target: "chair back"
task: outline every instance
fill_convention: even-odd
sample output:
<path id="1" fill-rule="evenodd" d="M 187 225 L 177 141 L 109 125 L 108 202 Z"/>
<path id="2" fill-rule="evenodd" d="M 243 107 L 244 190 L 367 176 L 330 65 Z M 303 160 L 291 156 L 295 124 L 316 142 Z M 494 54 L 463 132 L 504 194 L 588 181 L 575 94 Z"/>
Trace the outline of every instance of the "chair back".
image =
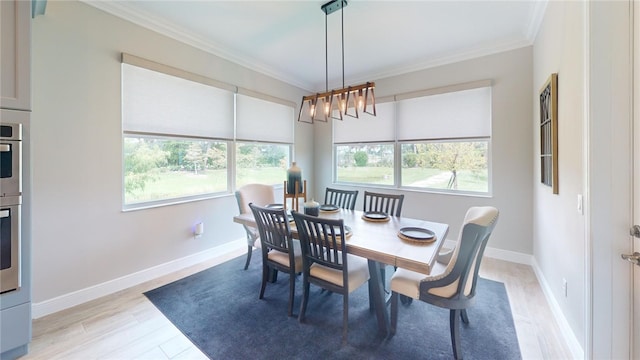
<path id="1" fill-rule="evenodd" d="M 359 191 L 357 190 L 344 190 L 331 188 L 327 187 L 325 194 L 324 204 L 329 204 L 337 206 L 341 208 L 350 210 L 354 210 L 356 201 Z"/>
<path id="2" fill-rule="evenodd" d="M 459 239 L 449 264 L 443 274 L 434 278 L 427 278 L 420 283 L 420 299 L 450 309 L 463 309 L 471 305 L 474 298 L 479 268 L 487 242 L 497 222 L 499 214 L 498 209 L 488 206 L 483 207 L 472 207 L 467 211 Z"/>
<path id="3" fill-rule="evenodd" d="M 288 218 L 284 209 L 272 209 L 255 205 L 252 202 L 249 206 L 253 213 L 258 229 L 263 253 L 264 257 L 272 249 L 280 251 L 285 253 L 289 253 L 290 260 L 293 260 L 293 240 Z"/>
<path id="4" fill-rule="evenodd" d="M 378 193 L 364 191 L 364 202 L 363 211 L 368 212 L 383 212 L 393 216 L 401 216 L 402 207 L 404 198 L 403 194 L 398 195 Z"/>
<path id="5" fill-rule="evenodd" d="M 296 225 L 301 245 L 301 249 L 303 257 L 303 268 L 308 269 L 314 263 L 338 270 L 343 271 L 343 284 L 347 284 L 348 280 L 346 242 L 342 240 L 346 238 L 343 219 L 330 219 L 307 215 L 293 211 L 292 212 Z"/>
<path id="6" fill-rule="evenodd" d="M 275 203 L 274 191 L 272 185 L 259 184 L 248 184 L 241 187 L 235 192 L 235 194 L 240 214 L 250 213 L 251 211 L 248 204 L 252 203 L 259 206 L 264 206 L 270 204 Z"/>

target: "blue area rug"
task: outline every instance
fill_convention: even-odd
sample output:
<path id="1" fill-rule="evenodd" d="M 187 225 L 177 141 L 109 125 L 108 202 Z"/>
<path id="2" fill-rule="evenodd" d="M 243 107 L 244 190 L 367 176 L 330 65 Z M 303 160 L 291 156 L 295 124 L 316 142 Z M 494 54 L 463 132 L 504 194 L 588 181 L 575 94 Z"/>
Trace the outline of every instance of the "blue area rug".
<path id="1" fill-rule="evenodd" d="M 279 274 L 277 283 L 268 283 L 263 300 L 258 299 L 261 277 L 261 254 L 256 250 L 249 270 L 243 271 L 245 257 L 240 257 L 145 293 L 148 299 L 199 348 L 212 359 L 449 359 L 453 357 L 449 332 L 449 311 L 418 301 L 408 306 L 400 305 L 397 334 L 392 338 L 377 337 L 377 324 L 375 315 L 369 312 L 367 285 L 363 286 L 350 295 L 348 345 L 341 345 L 342 319 L 342 295 L 322 291 L 312 285 L 305 323 L 287 316 L 288 274 Z M 467 311 L 471 324 L 461 326 L 462 354 L 467 359 L 521 359 L 519 346 L 504 284 L 481 278 L 477 288 L 476 304 Z M 301 276 L 297 278 L 294 312 L 297 316 L 301 299 Z"/>

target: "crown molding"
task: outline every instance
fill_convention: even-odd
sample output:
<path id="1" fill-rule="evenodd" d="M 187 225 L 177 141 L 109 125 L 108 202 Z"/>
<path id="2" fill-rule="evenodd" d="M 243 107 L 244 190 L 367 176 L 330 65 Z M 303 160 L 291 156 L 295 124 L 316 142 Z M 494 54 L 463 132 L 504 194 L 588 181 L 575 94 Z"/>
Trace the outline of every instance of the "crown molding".
<path id="1" fill-rule="evenodd" d="M 251 58 L 238 55 L 226 50 L 220 44 L 216 44 L 196 34 L 177 27 L 172 24 L 153 15 L 133 8 L 123 2 L 115 1 L 84 0 L 79 1 L 122 19 L 143 27 L 221 58 L 252 70 L 274 78 L 307 91 L 312 88 L 312 84 L 305 83 L 282 72 L 268 67 L 261 63 L 251 60 Z"/>
<path id="2" fill-rule="evenodd" d="M 326 85 L 314 82 L 308 83 L 265 65 L 251 57 L 246 57 L 228 50 L 224 46 L 212 42 L 199 35 L 177 27 L 172 24 L 149 13 L 135 9 L 124 2 L 114 1 L 86 0 L 79 0 L 84 3 L 115 16 L 206 52 L 218 57 L 299 88 L 308 92 L 313 92 L 320 88 L 324 89 Z M 532 45 L 543 20 L 548 0 L 533 1 L 530 19 L 524 30 L 526 39 L 494 43 L 466 51 L 448 53 L 419 63 L 396 67 L 389 69 L 355 76 L 345 79 L 349 83 L 355 83 L 376 80 L 400 75 L 481 57 Z"/>
<path id="3" fill-rule="evenodd" d="M 532 43 L 534 42 L 538 32 L 541 26 L 547 8 L 548 0 L 540 0 L 538 1 L 534 1 L 532 11 L 530 15 L 530 20 L 527 26 L 525 33 L 526 38 Z"/>

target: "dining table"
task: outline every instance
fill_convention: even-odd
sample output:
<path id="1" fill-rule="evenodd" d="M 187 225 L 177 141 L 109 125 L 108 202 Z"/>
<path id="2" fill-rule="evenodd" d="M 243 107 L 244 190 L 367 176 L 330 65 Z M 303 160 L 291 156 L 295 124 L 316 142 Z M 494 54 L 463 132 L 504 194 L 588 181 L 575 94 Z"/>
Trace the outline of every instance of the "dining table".
<path id="1" fill-rule="evenodd" d="M 350 230 L 350 234 L 346 234 L 346 244 L 347 252 L 367 259 L 370 273 L 369 292 L 373 309 L 376 314 L 379 334 L 386 337 L 389 330 L 389 318 L 386 305 L 384 290 L 384 280 L 381 276 L 380 271 L 381 264 L 403 268 L 428 275 L 431 271 L 448 233 L 449 228 L 447 224 L 401 216 L 392 216 L 380 217 L 357 210 L 351 210 L 339 208 L 331 211 L 320 211 L 318 216 L 333 219 L 343 219 L 345 227 Z M 233 217 L 234 222 L 252 227 L 257 226 L 252 213 L 246 213 Z M 294 238 L 298 237 L 295 223 L 291 222 L 291 230 Z"/>

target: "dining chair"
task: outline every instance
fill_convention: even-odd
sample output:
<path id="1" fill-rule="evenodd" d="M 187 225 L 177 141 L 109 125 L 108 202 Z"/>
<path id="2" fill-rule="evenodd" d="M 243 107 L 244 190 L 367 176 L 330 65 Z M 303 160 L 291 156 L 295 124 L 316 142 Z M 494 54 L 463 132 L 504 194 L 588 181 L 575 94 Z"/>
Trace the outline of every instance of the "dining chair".
<path id="1" fill-rule="evenodd" d="M 346 236 L 343 219 L 330 219 L 306 215 L 296 212 L 292 212 L 300 240 L 303 257 L 303 295 L 299 317 L 301 324 L 305 319 L 305 314 L 309 298 L 310 284 L 314 284 L 326 290 L 343 295 L 343 327 L 342 340 L 343 344 L 347 342 L 349 294 L 364 284 L 369 280 L 369 270 L 367 260 L 363 258 L 347 253 Z"/>
<path id="2" fill-rule="evenodd" d="M 238 188 L 235 194 L 240 214 L 252 213 L 249 204 L 253 203 L 259 206 L 264 206 L 275 202 L 273 186 L 261 184 L 248 184 Z M 246 233 L 248 249 L 247 250 L 247 259 L 244 268 L 246 270 L 250 263 L 255 243 L 259 236 L 258 229 L 244 225 L 243 225 Z"/>
<path id="3" fill-rule="evenodd" d="M 403 202 L 404 200 L 404 194 L 395 195 L 391 194 L 377 193 L 365 191 L 364 195 L 363 212 L 383 212 L 392 216 L 401 216 Z"/>
<path id="4" fill-rule="evenodd" d="M 266 286 L 272 271 L 281 271 L 289 274 L 289 286 L 290 288 L 288 308 L 288 315 L 293 317 L 293 308 L 295 289 L 295 284 L 296 274 L 301 273 L 303 264 L 301 250 L 299 241 L 293 239 L 286 210 L 258 206 L 251 203 L 249 205 L 253 213 L 258 227 L 261 244 L 261 249 L 263 266 L 261 288 L 259 298 L 263 299 Z"/>
<path id="5" fill-rule="evenodd" d="M 344 190 L 326 187 L 324 204 L 328 204 L 337 206 L 341 208 L 350 210 L 354 210 L 356 201 L 359 191 L 357 190 Z"/>
<path id="6" fill-rule="evenodd" d="M 392 216 L 401 216 L 402 209 L 404 198 L 404 194 L 398 194 L 398 195 L 382 193 L 378 193 L 365 191 L 364 195 L 363 212 L 383 212 Z M 380 272 L 384 287 L 384 291 L 388 294 L 388 290 L 386 284 L 386 264 L 380 264 Z"/>
<path id="7" fill-rule="evenodd" d="M 450 310 L 449 318 L 450 322 L 450 332 L 453 354 L 456 359 L 462 359 L 459 327 L 460 317 L 466 325 L 469 321 L 466 310 L 474 303 L 479 268 L 487 242 L 497 222 L 499 213 L 495 207 L 471 207 L 467 212 L 456 245 L 451 251 L 445 252 L 439 256 L 430 276 L 400 268 L 397 269 L 391 279 L 391 335 L 395 334 L 398 314 L 398 299 L 400 294 L 413 299 L 418 299 L 424 302 Z"/>

